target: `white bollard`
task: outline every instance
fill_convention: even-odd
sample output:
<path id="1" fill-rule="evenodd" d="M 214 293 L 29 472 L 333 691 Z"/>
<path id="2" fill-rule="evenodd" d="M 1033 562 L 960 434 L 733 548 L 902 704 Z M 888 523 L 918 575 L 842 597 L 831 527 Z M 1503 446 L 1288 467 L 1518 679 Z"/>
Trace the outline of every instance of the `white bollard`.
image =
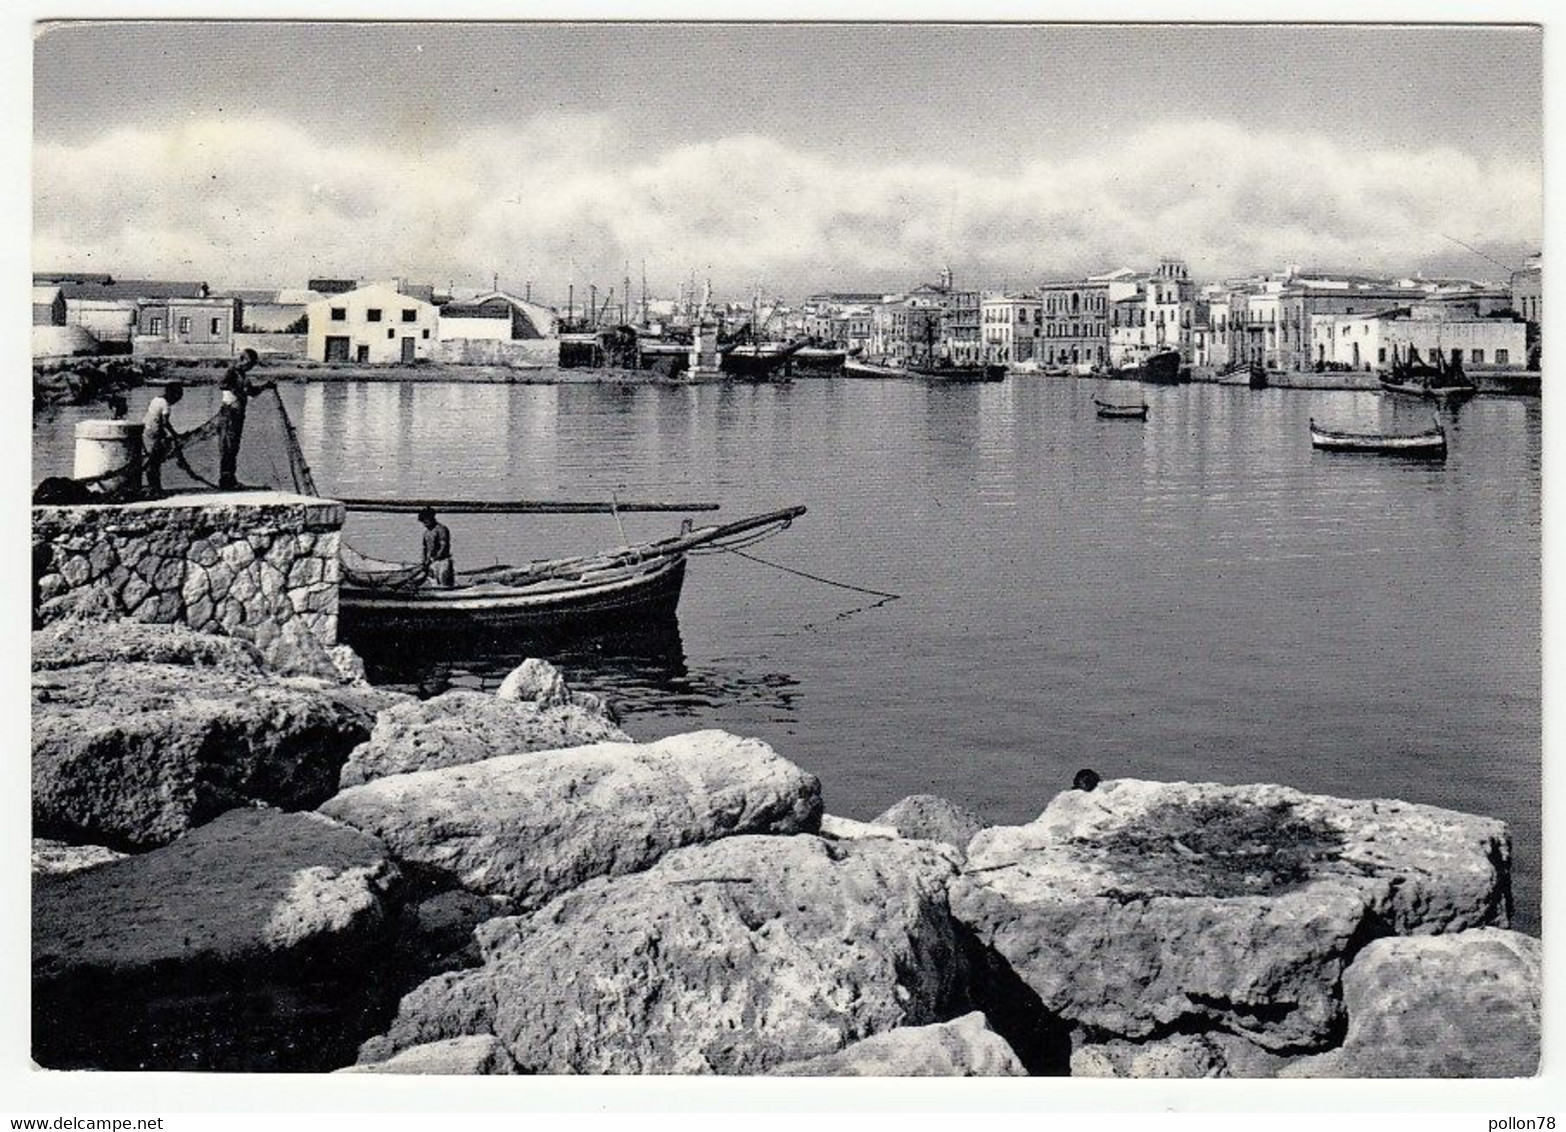
<path id="1" fill-rule="evenodd" d="M 76 424 L 73 476 L 79 479 L 107 476 L 95 482 L 94 489 L 107 494 L 141 487 L 139 455 L 143 444 L 143 424 L 120 420 L 86 420 Z M 128 469 L 124 476 L 105 475 L 122 468 Z"/>

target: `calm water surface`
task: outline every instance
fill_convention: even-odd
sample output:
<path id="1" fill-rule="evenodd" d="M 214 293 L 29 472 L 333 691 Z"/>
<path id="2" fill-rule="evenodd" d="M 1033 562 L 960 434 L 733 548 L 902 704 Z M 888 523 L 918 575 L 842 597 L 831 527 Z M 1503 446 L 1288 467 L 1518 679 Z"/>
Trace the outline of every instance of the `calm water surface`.
<path id="1" fill-rule="evenodd" d="M 969 386 L 817 379 L 781 386 L 654 387 L 443 385 L 287 386 L 283 393 L 322 491 L 354 495 L 715 499 L 727 518 L 802 502 L 810 513 L 754 553 L 801 570 L 902 595 L 886 605 L 720 554 L 692 560 L 676 637 L 626 654 L 585 646 L 555 656 L 573 682 L 612 694 L 640 738 L 713 725 L 760 737 L 822 778 L 830 811 L 863 819 L 910 792 L 941 793 L 1000 823 L 1029 820 L 1085 765 L 1109 776 L 1287 784 L 1336 795 L 1396 797 L 1496 815 L 1514 828 L 1520 927 L 1538 931 L 1540 815 L 1540 402 L 1482 397 L 1449 417 L 1450 457 L 1444 465 L 1313 452 L 1307 418 L 1347 428 L 1418 428 L 1429 411 L 1372 393 L 1260 391 L 1209 386 L 1109 388 L 1082 382 L 1014 377 L 1001 385 Z M 597 549 L 621 542 L 612 517 L 449 517 L 460 567 Z M 431 692 L 447 685 L 494 685 L 514 658 L 440 665 L 413 659 L 381 678 Z M 375 556 L 417 559 L 420 529 L 410 516 L 351 516 L 347 539 Z M 67 466 L 74 409 L 36 419 L 38 476 Z M 1091 393 L 1150 401 L 1148 423 L 1097 420 Z M 630 540 L 673 533 L 679 516 L 626 516 Z M 180 410 L 191 424 L 207 415 L 212 391 L 194 389 Z"/>

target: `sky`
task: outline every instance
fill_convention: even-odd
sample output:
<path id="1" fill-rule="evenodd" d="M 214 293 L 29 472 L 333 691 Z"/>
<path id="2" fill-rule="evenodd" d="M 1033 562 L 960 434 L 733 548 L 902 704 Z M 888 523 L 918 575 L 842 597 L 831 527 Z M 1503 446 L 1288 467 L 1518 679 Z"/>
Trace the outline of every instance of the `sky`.
<path id="1" fill-rule="evenodd" d="M 298 286 L 318 275 L 534 287 L 545 298 L 646 273 L 655 293 L 694 273 L 722 292 L 898 289 L 951 265 L 961 283 L 992 289 L 1182 256 L 1201 279 L 1301 265 L 1500 278 L 1542 241 L 1541 33 L 1529 27 L 1106 25 L 103 23 L 46 25 L 34 43 L 34 255 L 36 267 L 200 279 L 227 286 Z"/>

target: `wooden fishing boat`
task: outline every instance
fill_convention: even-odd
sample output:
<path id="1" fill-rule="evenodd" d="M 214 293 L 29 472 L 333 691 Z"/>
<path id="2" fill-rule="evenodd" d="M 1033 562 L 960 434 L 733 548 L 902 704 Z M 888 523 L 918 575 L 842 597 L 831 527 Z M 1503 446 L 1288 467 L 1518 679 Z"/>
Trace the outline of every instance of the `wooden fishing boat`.
<path id="1" fill-rule="evenodd" d="M 1145 402 L 1132 405 L 1111 403 L 1093 398 L 1098 418 L 1109 418 L 1147 420 L 1149 407 Z"/>
<path id="2" fill-rule="evenodd" d="M 720 348 L 719 366 L 724 374 L 739 379 L 765 381 L 791 373 L 793 357 L 804 345 L 803 341 L 787 343 L 738 344 Z"/>
<path id="3" fill-rule="evenodd" d="M 1005 366 L 991 364 L 951 365 L 916 363 L 895 366 L 873 363 L 850 357 L 844 361 L 843 368 L 845 376 L 870 378 L 916 380 L 945 383 L 969 383 L 1003 381 L 1006 374 Z"/>
<path id="4" fill-rule="evenodd" d="M 1320 428 L 1312 418 L 1309 423 L 1312 445 L 1320 450 L 1394 455 L 1407 457 L 1444 458 L 1447 450 L 1447 441 L 1444 429 L 1437 421 L 1433 430 L 1411 434 L 1357 433 Z"/>
<path id="5" fill-rule="evenodd" d="M 686 530 L 670 538 L 587 556 L 536 562 L 520 567 L 499 566 L 459 572 L 457 585 L 447 588 L 429 586 L 422 566 L 380 562 L 344 551 L 338 614 L 342 631 L 348 637 L 414 632 L 445 636 L 512 635 L 536 632 L 638 630 L 651 621 L 672 619 L 678 605 L 689 554 L 702 548 L 720 549 L 730 540 L 770 527 L 783 528 L 806 510 L 801 505 L 725 524 Z"/>
<path id="6" fill-rule="evenodd" d="M 1467 400 L 1477 393 L 1477 385 L 1464 373 L 1461 363 L 1457 361 L 1448 362 L 1435 350 L 1434 365 L 1418 360 L 1410 346 L 1407 356 L 1400 356 L 1395 349 L 1390 373 L 1379 374 L 1379 381 L 1383 390 L 1392 393 L 1435 401 L 1439 404 L 1454 405 Z"/>

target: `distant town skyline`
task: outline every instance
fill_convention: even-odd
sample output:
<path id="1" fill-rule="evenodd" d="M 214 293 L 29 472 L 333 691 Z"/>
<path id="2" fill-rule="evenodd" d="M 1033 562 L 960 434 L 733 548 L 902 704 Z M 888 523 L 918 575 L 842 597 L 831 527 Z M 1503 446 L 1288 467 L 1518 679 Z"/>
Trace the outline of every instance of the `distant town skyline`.
<path id="1" fill-rule="evenodd" d="M 692 272 L 721 291 L 897 290 L 950 265 L 971 286 L 1027 288 L 1041 275 L 1139 267 L 1176 253 L 1202 278 L 1280 269 L 1287 261 L 1349 270 L 1501 277 L 1542 241 L 1541 33 L 1528 27 L 737 25 L 527 25 L 87 22 L 43 28 L 35 49 L 34 267 L 204 278 L 223 285 L 298 286 L 311 274 L 482 284 L 494 274 L 562 302 L 568 282 L 614 287 L 628 270 L 665 294 Z"/>

